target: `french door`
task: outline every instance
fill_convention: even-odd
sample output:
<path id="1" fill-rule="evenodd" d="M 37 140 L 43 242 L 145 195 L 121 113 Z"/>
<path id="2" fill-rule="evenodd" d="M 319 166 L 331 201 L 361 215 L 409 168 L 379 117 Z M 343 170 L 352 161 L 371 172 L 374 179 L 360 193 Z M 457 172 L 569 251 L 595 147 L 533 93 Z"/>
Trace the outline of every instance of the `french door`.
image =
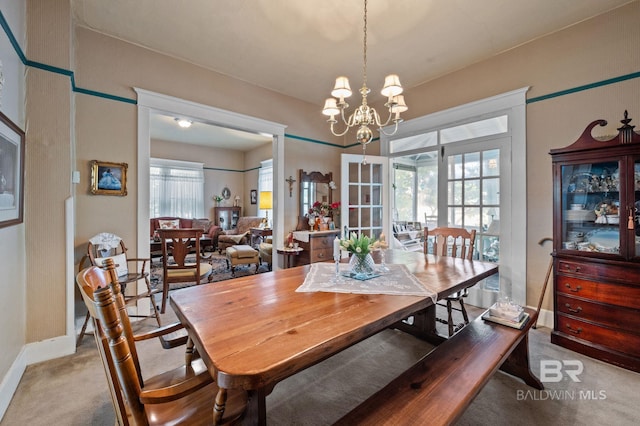
<path id="1" fill-rule="evenodd" d="M 504 137 L 488 140 L 484 140 L 480 143 L 458 144 L 442 147 L 441 165 L 438 169 L 438 225 L 476 230 L 476 237 L 474 259 L 503 264 L 509 264 L 512 250 L 509 238 L 501 239 L 501 229 L 511 229 L 511 205 L 502 198 L 500 193 L 511 194 L 510 180 L 503 177 L 510 175 L 510 157 L 509 153 L 510 138 Z M 471 289 L 468 302 L 474 306 L 488 307 L 495 302 L 504 286 L 511 285 L 498 274 L 487 279 Z"/>
<path id="2" fill-rule="evenodd" d="M 364 163 L 362 155 L 342 154 L 341 159 L 341 201 L 342 232 L 343 238 L 348 236 L 351 231 L 378 238 L 384 229 L 389 229 L 389 224 L 384 207 L 387 203 L 388 173 L 388 158 L 368 155 Z"/>

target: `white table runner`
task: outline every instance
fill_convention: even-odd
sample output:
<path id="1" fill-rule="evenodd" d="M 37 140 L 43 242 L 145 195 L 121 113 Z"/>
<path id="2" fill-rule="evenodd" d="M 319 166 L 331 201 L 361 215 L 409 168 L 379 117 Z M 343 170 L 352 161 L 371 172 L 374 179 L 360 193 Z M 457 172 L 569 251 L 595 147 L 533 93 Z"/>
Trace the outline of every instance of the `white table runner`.
<path id="1" fill-rule="evenodd" d="M 437 294 L 428 288 L 412 274 L 404 264 L 387 264 L 389 272 L 380 272 L 380 276 L 363 281 L 342 276 L 340 280 L 336 280 L 335 273 L 335 264 L 325 263 L 314 263 L 301 286 L 295 292 L 327 292 L 369 294 L 410 295 L 425 297 L 430 297 L 435 304 Z M 340 264 L 340 273 L 346 273 L 349 269 L 349 264 Z"/>

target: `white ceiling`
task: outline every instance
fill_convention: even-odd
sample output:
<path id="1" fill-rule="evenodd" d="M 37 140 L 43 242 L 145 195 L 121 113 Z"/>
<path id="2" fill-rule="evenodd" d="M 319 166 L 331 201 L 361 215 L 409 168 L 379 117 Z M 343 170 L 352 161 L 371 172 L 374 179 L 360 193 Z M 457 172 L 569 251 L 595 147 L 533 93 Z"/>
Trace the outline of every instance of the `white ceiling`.
<path id="1" fill-rule="evenodd" d="M 180 1 L 158 0 L 72 0 L 74 17 L 78 25 L 157 51 L 277 92 L 317 104 L 320 110 L 338 75 L 347 75 L 355 94 L 362 83 L 363 49 L 363 0 L 198 0 Z M 431 80 L 636 0 L 371 0 L 368 5 L 367 85 L 372 89 L 371 100 L 376 102 L 385 74 L 398 73 L 407 94 L 405 98 L 410 109 L 410 89 Z"/>

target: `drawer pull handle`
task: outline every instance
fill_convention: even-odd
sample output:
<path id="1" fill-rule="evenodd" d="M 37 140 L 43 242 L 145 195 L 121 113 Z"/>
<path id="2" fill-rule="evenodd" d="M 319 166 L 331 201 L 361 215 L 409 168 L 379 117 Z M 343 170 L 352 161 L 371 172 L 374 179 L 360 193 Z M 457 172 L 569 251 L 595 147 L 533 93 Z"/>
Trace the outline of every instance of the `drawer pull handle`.
<path id="1" fill-rule="evenodd" d="M 565 306 L 569 312 L 574 313 L 579 313 L 583 310 L 582 309 L 579 305 L 576 309 L 572 309 L 570 304 L 568 303 L 566 303 Z"/>
<path id="2" fill-rule="evenodd" d="M 566 324 L 567 330 L 575 334 L 580 334 L 582 332 L 582 328 L 580 327 L 573 329 L 570 324 Z"/>
<path id="3" fill-rule="evenodd" d="M 563 264 L 564 269 L 570 272 L 571 272 L 571 265 L 567 264 Z M 576 266 L 575 268 L 575 272 L 579 272 L 581 271 L 581 267 L 580 266 Z"/>
<path id="4" fill-rule="evenodd" d="M 574 290 L 569 283 L 565 283 L 566 288 L 570 289 L 568 290 L 576 293 L 580 291 L 582 287 L 579 284 Z"/>
<path id="5" fill-rule="evenodd" d="M 324 257 L 324 253 L 320 252 L 319 254 L 318 252 L 318 257 L 320 258 Z"/>

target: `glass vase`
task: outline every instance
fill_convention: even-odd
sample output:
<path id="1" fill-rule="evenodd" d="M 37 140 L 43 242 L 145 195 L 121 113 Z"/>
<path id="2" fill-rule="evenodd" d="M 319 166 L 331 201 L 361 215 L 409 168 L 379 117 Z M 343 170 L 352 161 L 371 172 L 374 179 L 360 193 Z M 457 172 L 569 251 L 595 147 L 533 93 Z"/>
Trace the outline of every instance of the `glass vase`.
<path id="1" fill-rule="evenodd" d="M 357 279 L 364 279 L 371 276 L 375 274 L 375 263 L 373 258 L 370 253 L 364 254 L 354 254 L 350 257 L 349 266 L 350 272 L 353 277 Z"/>

